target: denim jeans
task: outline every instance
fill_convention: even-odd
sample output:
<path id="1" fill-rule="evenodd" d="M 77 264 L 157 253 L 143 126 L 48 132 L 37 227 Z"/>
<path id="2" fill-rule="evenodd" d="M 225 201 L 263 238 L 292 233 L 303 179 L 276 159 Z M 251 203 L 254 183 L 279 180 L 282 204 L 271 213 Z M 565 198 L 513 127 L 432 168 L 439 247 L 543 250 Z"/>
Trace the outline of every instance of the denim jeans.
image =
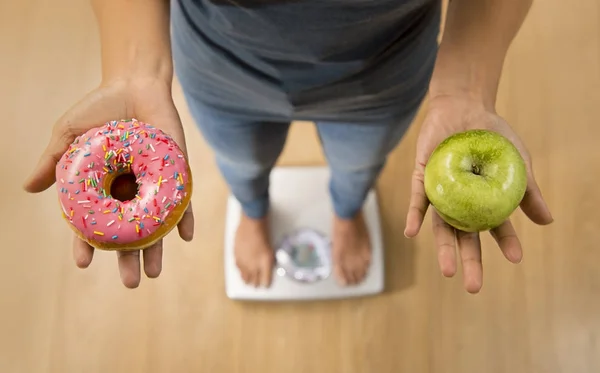
<path id="1" fill-rule="evenodd" d="M 190 111 L 203 137 L 214 151 L 217 164 L 231 192 L 240 203 L 246 216 L 253 218 L 262 218 L 269 210 L 269 181 L 270 173 L 284 147 L 291 122 L 248 119 L 242 119 L 203 105 L 188 95 L 187 100 Z M 361 208 L 367 194 L 374 184 L 385 164 L 388 155 L 399 142 L 414 118 L 414 113 L 387 123 L 373 123 L 315 122 L 319 137 L 326 159 L 331 171 L 329 190 L 336 216 L 345 219 L 352 218 Z"/>

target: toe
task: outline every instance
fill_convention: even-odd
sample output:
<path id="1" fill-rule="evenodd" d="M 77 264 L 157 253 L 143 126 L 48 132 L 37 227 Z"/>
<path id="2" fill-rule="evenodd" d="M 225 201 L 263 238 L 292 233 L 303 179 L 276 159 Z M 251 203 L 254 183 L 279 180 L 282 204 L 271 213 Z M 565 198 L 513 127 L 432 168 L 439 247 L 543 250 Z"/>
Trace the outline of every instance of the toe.
<path id="1" fill-rule="evenodd" d="M 369 250 L 364 250 L 362 253 L 361 257 L 364 262 L 367 266 L 370 264 L 371 260 L 371 251 Z"/>
<path id="2" fill-rule="evenodd" d="M 240 266 L 238 263 L 238 268 L 240 272 L 240 276 L 245 283 L 248 284 L 250 280 L 250 272 L 244 266 Z"/>
<path id="3" fill-rule="evenodd" d="M 251 279 L 248 272 L 244 271 L 241 274 L 242 279 L 246 285 L 251 283 Z"/>
<path id="4" fill-rule="evenodd" d="M 266 260 L 263 264 L 260 271 L 260 286 L 265 287 L 269 287 L 271 284 L 272 279 L 273 263 L 271 260 Z"/>
<path id="5" fill-rule="evenodd" d="M 363 266 L 359 266 L 361 267 L 355 268 L 354 272 L 354 277 L 356 281 L 356 283 L 360 283 L 363 282 L 366 276 L 366 268 Z"/>
<path id="6" fill-rule="evenodd" d="M 335 265 L 334 268 L 334 275 L 337 281 L 340 286 L 345 286 L 349 283 L 348 282 L 342 267 L 339 265 Z"/>
<path id="7" fill-rule="evenodd" d="M 350 268 L 347 268 L 345 271 L 348 281 L 349 284 L 354 285 L 355 285 L 360 281 L 358 276 L 356 275 L 358 274 L 356 268 L 354 267 Z"/>
<path id="8" fill-rule="evenodd" d="M 246 277 L 245 281 L 247 285 L 252 286 L 254 286 L 255 278 L 255 271 L 250 268 L 247 268 L 246 271 Z"/>
<path id="9" fill-rule="evenodd" d="M 253 271 L 252 280 L 252 285 L 257 288 L 260 284 L 261 275 L 261 271 L 259 267 L 258 267 Z"/>

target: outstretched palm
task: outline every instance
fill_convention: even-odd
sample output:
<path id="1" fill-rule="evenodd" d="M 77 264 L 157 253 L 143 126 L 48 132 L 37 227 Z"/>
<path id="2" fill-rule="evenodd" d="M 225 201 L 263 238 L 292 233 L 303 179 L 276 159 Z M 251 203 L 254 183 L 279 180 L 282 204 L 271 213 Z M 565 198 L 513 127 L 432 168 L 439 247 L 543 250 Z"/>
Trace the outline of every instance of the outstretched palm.
<path id="1" fill-rule="evenodd" d="M 90 129 L 111 120 L 135 117 L 139 120 L 150 123 L 170 134 L 187 155 L 185 137 L 178 114 L 172 101 L 170 88 L 165 82 L 154 80 L 121 81 L 101 86 L 88 94 L 64 114 L 55 124 L 49 144 L 41 156 L 39 163 L 29 179 L 25 183 L 24 187 L 28 192 L 37 193 L 47 189 L 55 183 L 55 168 L 58 161 L 76 137 Z M 136 287 L 139 283 L 141 275 L 139 250 L 130 252 L 118 252 L 119 271 L 124 285 L 131 288 Z M 148 277 L 158 277 L 162 267 L 162 239 L 151 247 L 143 250 L 144 270 Z M 89 266 L 93 257 L 94 249 L 78 238 L 74 238 L 73 253 L 77 266 L 84 268 Z M 194 223 L 190 205 L 178 227 L 179 234 L 183 240 L 192 240 Z"/>
<path id="2" fill-rule="evenodd" d="M 466 97 L 443 96 L 434 98 L 430 103 L 429 110 L 418 139 L 415 166 L 411 184 L 412 192 L 405 233 L 406 237 L 415 237 L 418 233 L 429 205 L 424 186 L 424 171 L 429 157 L 438 144 L 454 133 L 472 129 L 486 129 L 498 132 L 507 138 L 517 147 L 525 161 L 528 174 L 527 190 L 520 206 L 526 215 L 536 224 L 548 224 L 552 222 L 552 218 L 534 178 L 530 157 L 522 142 L 506 122 L 496 114 L 485 109 L 481 104 Z M 444 275 L 450 277 L 454 275 L 457 269 L 456 258 L 457 249 L 462 260 L 464 280 L 464 285 L 467 291 L 475 293 L 481 289 L 482 279 L 481 247 L 479 234 L 459 231 L 444 222 L 436 212 L 432 210 L 432 225 L 438 252 L 439 267 Z M 504 255 L 510 262 L 517 263 L 522 260 L 522 248 L 511 222 L 508 220 L 500 226 L 490 231 Z"/>

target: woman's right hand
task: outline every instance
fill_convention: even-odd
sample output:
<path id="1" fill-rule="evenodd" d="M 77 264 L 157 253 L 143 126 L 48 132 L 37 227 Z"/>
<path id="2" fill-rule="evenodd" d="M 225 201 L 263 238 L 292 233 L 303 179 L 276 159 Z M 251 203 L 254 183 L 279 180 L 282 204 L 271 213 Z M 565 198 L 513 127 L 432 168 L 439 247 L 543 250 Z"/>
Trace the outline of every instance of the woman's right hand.
<path id="1" fill-rule="evenodd" d="M 31 193 L 40 193 L 55 183 L 55 168 L 57 163 L 76 137 L 90 129 L 101 125 L 108 121 L 129 118 L 134 118 L 151 124 L 171 135 L 187 156 L 184 132 L 176 109 L 172 100 L 170 82 L 152 78 L 133 78 L 126 80 L 117 80 L 103 84 L 89 93 L 73 106 L 55 123 L 50 140 L 30 178 L 24 183 L 24 189 Z M 130 289 L 138 286 L 141 278 L 140 251 L 117 252 L 120 276 L 124 285 Z M 151 278 L 158 277 L 161 271 L 163 247 L 161 240 L 151 247 L 143 250 L 144 273 Z M 75 237 L 73 241 L 73 254 L 77 267 L 87 268 L 92 261 L 94 249 L 85 242 Z M 193 236 L 194 222 L 191 204 L 178 226 L 179 236 L 186 241 L 190 241 Z"/>

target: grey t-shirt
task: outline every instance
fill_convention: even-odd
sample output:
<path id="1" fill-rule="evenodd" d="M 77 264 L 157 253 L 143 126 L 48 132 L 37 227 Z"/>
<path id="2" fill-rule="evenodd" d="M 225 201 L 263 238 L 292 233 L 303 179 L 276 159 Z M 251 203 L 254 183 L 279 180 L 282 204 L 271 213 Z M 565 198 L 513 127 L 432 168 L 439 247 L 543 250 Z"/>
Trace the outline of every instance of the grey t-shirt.
<path id="1" fill-rule="evenodd" d="M 425 94 L 436 54 L 440 12 L 440 0 L 174 0 L 172 11 L 173 43 L 176 70 L 188 95 L 207 104 L 242 113 L 262 112 L 297 119 L 358 118 L 396 115 L 417 105 Z"/>

